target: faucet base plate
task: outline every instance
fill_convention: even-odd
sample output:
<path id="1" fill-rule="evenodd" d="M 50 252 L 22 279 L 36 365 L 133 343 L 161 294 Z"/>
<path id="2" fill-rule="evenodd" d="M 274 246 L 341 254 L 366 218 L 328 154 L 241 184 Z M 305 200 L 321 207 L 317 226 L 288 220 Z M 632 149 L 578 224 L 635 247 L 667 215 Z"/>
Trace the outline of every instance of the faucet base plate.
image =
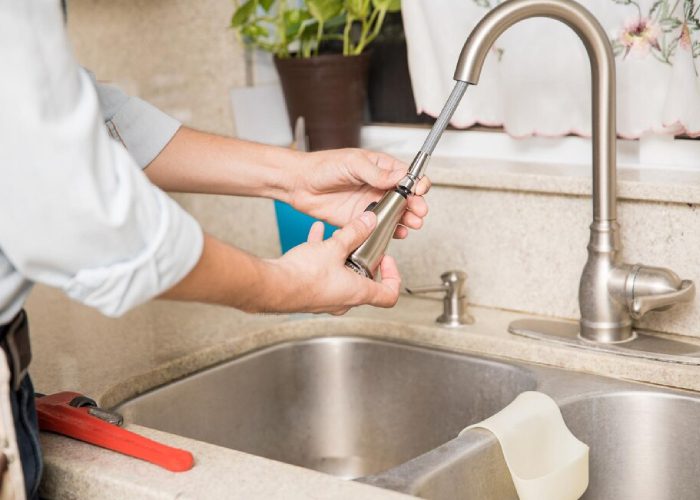
<path id="1" fill-rule="evenodd" d="M 528 338 L 561 344 L 583 349 L 645 359 L 690 365 L 700 365 L 700 344 L 693 344 L 663 337 L 661 333 L 636 329 L 634 338 L 626 342 L 605 344 L 588 341 L 580 337 L 580 328 L 577 322 L 532 319 L 523 319 L 512 322 L 509 326 L 509 333 Z"/>

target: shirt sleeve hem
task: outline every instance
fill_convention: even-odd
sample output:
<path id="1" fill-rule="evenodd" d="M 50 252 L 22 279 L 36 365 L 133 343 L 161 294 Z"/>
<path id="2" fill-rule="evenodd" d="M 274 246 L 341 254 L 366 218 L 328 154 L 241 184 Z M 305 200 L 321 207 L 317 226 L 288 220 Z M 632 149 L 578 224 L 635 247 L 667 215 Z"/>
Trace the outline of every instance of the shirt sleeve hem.
<path id="1" fill-rule="evenodd" d="M 108 127 L 111 125 L 118 137 L 137 163 L 142 169 L 149 165 L 167 145 L 181 126 L 179 121 L 163 112 L 149 103 L 137 97 L 130 97 L 120 108 L 111 119 L 107 121 Z"/>
<path id="2" fill-rule="evenodd" d="M 97 309 L 107 316 L 116 317 L 170 289 L 185 277 L 196 265 L 202 254 L 204 242 L 203 232 L 197 221 L 164 193 L 159 192 L 159 201 L 163 215 L 161 223 L 151 243 L 138 255 L 132 259 L 109 266 L 81 270 L 62 287 L 66 294 L 84 304 Z"/>

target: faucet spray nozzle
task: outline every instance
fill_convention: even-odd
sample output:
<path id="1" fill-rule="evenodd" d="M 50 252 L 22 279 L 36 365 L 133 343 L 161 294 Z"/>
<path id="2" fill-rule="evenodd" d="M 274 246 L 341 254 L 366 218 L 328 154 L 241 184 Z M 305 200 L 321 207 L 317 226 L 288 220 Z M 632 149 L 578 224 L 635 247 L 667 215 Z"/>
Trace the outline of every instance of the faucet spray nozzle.
<path id="1" fill-rule="evenodd" d="M 377 225 L 367 240 L 350 255 L 346 261 L 346 266 L 359 274 L 373 279 L 374 273 L 382 258 L 400 220 L 407 206 L 407 197 L 414 193 L 416 184 L 424 175 L 430 156 L 448 124 L 468 86 L 467 82 L 457 81 L 447 101 L 420 150 L 412 162 L 406 175 L 402 178 L 394 189 L 387 191 L 381 199 L 373 206 L 367 207 L 377 215 Z"/>

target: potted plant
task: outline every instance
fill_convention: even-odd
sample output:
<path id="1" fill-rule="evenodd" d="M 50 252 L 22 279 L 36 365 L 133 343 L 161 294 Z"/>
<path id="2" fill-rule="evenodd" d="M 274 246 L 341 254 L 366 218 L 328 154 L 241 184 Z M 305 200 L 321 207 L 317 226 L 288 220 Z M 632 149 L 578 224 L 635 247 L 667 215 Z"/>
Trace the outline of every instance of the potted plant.
<path id="1" fill-rule="evenodd" d="M 357 146 L 366 102 L 369 57 L 366 48 L 379 35 L 387 13 L 400 10 L 400 0 L 248 0 L 238 3 L 231 22 L 246 44 L 272 53 L 281 82 L 291 125 L 300 115 L 304 117 L 311 150 L 316 150 Z"/>

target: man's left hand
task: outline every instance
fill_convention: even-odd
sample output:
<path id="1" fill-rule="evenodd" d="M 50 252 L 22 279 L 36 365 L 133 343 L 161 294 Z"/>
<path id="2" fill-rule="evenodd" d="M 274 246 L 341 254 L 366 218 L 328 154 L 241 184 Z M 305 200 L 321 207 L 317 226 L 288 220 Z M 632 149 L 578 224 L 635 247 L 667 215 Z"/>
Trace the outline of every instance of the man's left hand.
<path id="1" fill-rule="evenodd" d="M 309 162 L 300 166 L 290 196 L 290 204 L 296 209 L 337 226 L 343 226 L 363 212 L 370 203 L 378 201 L 386 190 L 393 188 L 406 173 L 408 168 L 406 164 L 386 154 L 357 149 L 342 149 L 308 153 L 304 156 Z M 428 212 L 428 207 L 422 196 L 430 190 L 431 182 L 424 176 L 416 186 L 415 194 L 408 197 L 408 206 L 395 233 L 394 238 L 405 238 L 408 234 L 408 228 L 417 229 L 422 227 L 424 218 Z"/>

